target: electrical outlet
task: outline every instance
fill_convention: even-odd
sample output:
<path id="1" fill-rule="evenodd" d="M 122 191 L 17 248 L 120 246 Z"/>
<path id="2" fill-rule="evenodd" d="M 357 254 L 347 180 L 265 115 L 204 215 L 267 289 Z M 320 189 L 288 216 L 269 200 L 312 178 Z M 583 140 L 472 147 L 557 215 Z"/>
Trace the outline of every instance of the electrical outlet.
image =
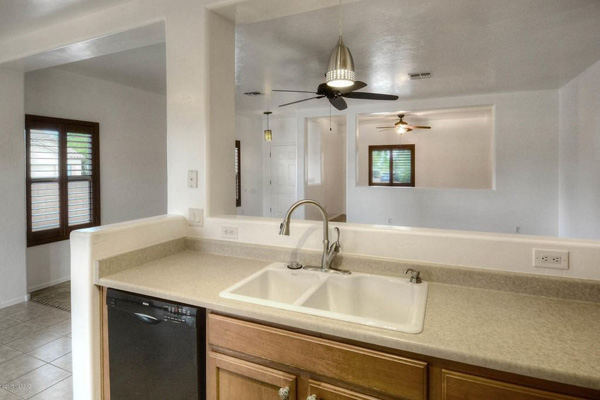
<path id="1" fill-rule="evenodd" d="M 569 269 L 569 252 L 567 251 L 548 250 L 534 249 L 534 255 L 533 266 L 542 268 L 565 269 Z"/>
<path id="2" fill-rule="evenodd" d="M 189 208 L 188 215 L 188 220 L 190 225 L 194 226 L 198 226 L 202 227 L 203 225 L 203 209 L 193 208 Z"/>
<path id="3" fill-rule="evenodd" d="M 221 229 L 221 233 L 222 231 L 221 237 L 227 239 L 238 239 L 238 227 L 228 226 L 222 226 Z"/>

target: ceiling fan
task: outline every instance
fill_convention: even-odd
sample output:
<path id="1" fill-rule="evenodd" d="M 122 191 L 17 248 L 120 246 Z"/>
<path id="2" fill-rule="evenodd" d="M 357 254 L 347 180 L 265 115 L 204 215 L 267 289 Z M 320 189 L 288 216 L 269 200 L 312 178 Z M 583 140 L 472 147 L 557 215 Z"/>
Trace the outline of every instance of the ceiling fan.
<path id="1" fill-rule="evenodd" d="M 376 127 L 381 131 L 394 130 L 398 133 L 402 134 L 417 129 L 431 129 L 431 126 L 426 126 L 410 125 L 402 119 L 406 116 L 403 113 L 398 115 L 399 120 L 392 126 L 380 127 Z"/>
<path id="2" fill-rule="evenodd" d="M 397 100 L 399 96 L 384 94 L 361 92 L 355 92 L 367 86 L 366 82 L 356 81 L 350 86 L 342 88 L 334 88 L 325 83 L 320 84 L 316 92 L 295 90 L 272 90 L 276 92 L 303 93 L 309 93 L 317 95 L 313 97 L 292 102 L 280 105 L 279 107 L 287 106 L 310 100 L 316 99 L 327 98 L 331 104 L 337 109 L 341 111 L 347 109 L 347 104 L 344 98 L 374 100 Z"/>

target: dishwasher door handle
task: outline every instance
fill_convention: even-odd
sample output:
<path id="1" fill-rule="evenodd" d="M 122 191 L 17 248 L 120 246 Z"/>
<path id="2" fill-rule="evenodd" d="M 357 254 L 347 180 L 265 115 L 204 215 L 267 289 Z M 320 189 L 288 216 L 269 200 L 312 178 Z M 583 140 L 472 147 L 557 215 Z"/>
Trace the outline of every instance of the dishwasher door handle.
<path id="1" fill-rule="evenodd" d="M 140 313 L 134 313 L 135 316 L 143 322 L 149 324 L 157 324 L 161 322 L 160 320 L 152 316 L 146 314 Z"/>

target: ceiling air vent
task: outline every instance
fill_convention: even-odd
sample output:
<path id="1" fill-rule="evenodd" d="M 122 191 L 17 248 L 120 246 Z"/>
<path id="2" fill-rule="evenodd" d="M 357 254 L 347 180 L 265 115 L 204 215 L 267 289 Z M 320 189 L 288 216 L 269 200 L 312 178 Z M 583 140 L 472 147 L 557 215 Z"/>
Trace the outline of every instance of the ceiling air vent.
<path id="1" fill-rule="evenodd" d="M 426 73 L 408 73 L 410 80 L 415 80 L 428 79 L 432 77 L 432 73 L 428 72 L 424 72 Z"/>
<path id="2" fill-rule="evenodd" d="M 253 91 L 249 92 L 245 92 L 244 95 L 251 96 L 259 96 L 264 95 L 261 92 L 257 91 Z"/>

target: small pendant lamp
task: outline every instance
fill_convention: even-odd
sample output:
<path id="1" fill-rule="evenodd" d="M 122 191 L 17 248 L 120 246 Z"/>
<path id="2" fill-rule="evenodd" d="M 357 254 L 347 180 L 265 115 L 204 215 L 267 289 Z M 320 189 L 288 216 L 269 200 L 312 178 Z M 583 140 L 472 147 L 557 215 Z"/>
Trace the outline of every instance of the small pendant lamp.
<path id="1" fill-rule="evenodd" d="M 271 115 L 273 113 L 269 111 L 266 111 L 262 114 L 266 115 L 267 119 L 267 128 L 268 129 L 264 130 L 264 140 L 267 142 L 271 142 L 272 140 L 272 132 L 269 127 L 269 115 Z"/>
<path id="2" fill-rule="evenodd" d="M 339 37 L 337 45 L 333 50 L 330 57 L 326 78 L 327 85 L 334 88 L 345 88 L 353 85 L 356 79 L 353 58 L 349 50 L 344 43 L 342 33 L 342 0 L 340 0 L 339 19 Z"/>

